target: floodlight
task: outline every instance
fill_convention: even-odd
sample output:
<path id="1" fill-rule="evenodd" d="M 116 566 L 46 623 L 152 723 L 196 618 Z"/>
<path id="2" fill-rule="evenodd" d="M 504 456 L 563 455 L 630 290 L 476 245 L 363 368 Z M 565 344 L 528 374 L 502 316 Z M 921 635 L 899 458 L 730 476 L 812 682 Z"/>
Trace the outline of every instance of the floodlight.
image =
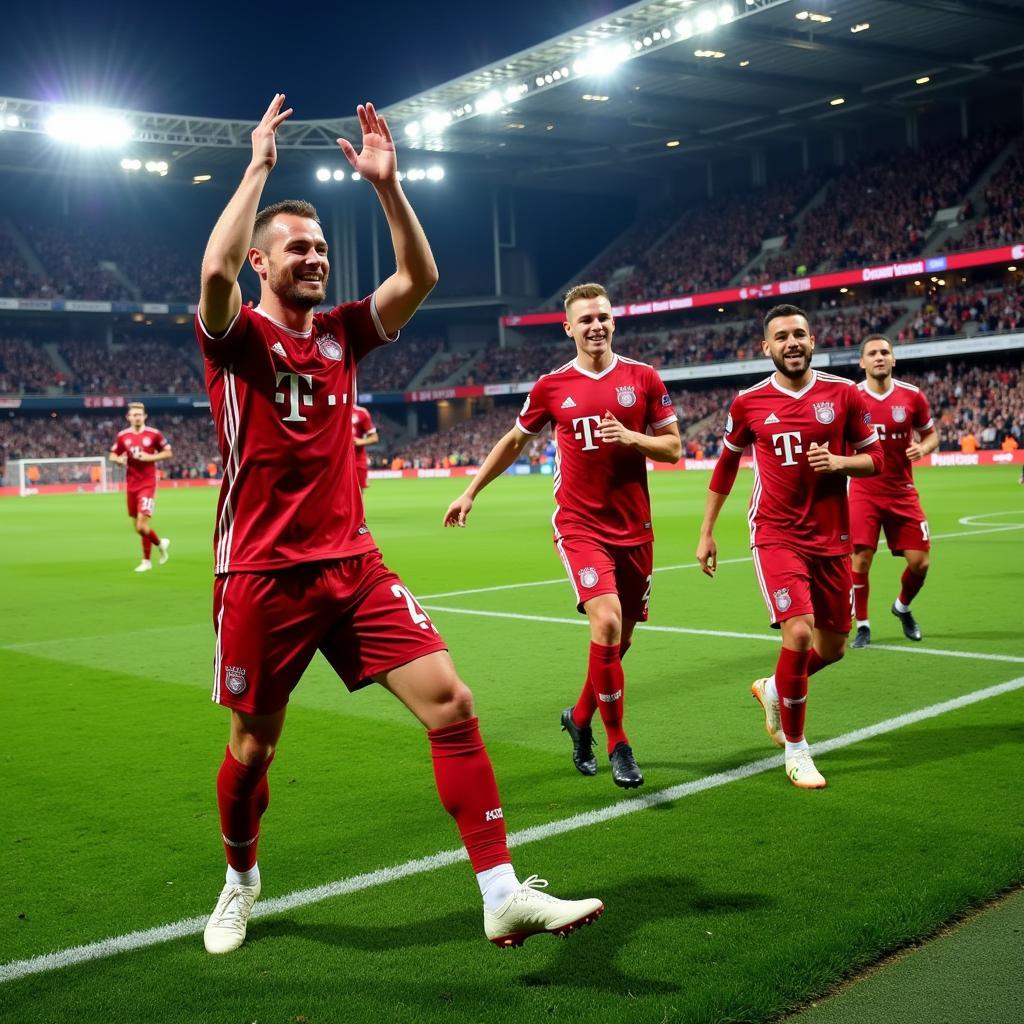
<path id="1" fill-rule="evenodd" d="M 316 174 L 317 181 L 325 182 L 330 180 L 331 174 L 330 169 L 323 167 L 317 169 Z"/>
<path id="2" fill-rule="evenodd" d="M 919 86 L 927 84 L 931 81 L 930 76 L 920 76 L 915 80 L 915 84 Z"/>
<path id="3" fill-rule="evenodd" d="M 19 127 L 21 123 L 18 115 L 9 112 L 4 119 L 4 125 L 9 128 L 15 128 Z"/>
<path id="4" fill-rule="evenodd" d="M 423 129 L 427 132 L 433 134 L 441 133 L 447 125 L 451 123 L 452 117 L 449 112 L 432 111 L 425 115 L 422 121 Z"/>
<path id="5" fill-rule="evenodd" d="M 351 180 L 356 181 L 361 180 L 361 174 L 354 171 L 351 176 Z"/>
<path id="6" fill-rule="evenodd" d="M 675 24 L 675 32 L 684 40 L 691 37 L 694 33 L 693 26 L 690 20 L 686 18 L 682 18 Z"/>
<path id="7" fill-rule="evenodd" d="M 121 115 L 96 109 L 68 109 L 55 111 L 46 121 L 45 128 L 47 133 L 60 141 L 91 148 L 118 146 L 129 140 L 133 134 L 133 130 Z"/>
<path id="8" fill-rule="evenodd" d="M 421 132 L 421 126 L 418 121 L 414 121 L 405 125 L 404 128 L 405 133 L 408 137 L 413 139 L 418 138 Z"/>
<path id="9" fill-rule="evenodd" d="M 338 182 L 343 181 L 345 177 L 345 172 L 341 169 L 335 169 L 332 174 L 333 180 Z"/>
<path id="10" fill-rule="evenodd" d="M 698 31 L 703 32 L 707 32 L 711 31 L 718 25 L 719 19 L 718 13 L 709 7 L 699 11 L 696 17 L 696 22 Z"/>
<path id="11" fill-rule="evenodd" d="M 829 101 L 831 106 L 839 106 L 845 103 L 845 98 L 841 97 L 837 97 Z"/>
<path id="12" fill-rule="evenodd" d="M 545 83 L 545 76 L 537 76 L 535 80 L 536 87 L 542 87 Z"/>
<path id="13" fill-rule="evenodd" d="M 476 107 L 478 112 L 486 114 L 495 112 L 501 108 L 503 104 L 502 95 L 496 91 L 491 91 L 476 101 Z"/>
<path id="14" fill-rule="evenodd" d="M 561 71 L 556 69 L 557 70 L 553 71 L 551 76 L 554 81 L 559 81 L 562 77 Z"/>
<path id="15" fill-rule="evenodd" d="M 720 24 L 727 24 L 733 20 L 735 16 L 735 12 L 732 3 L 721 3 L 718 9 L 718 19 Z"/>
<path id="16" fill-rule="evenodd" d="M 519 97 L 520 93 L 517 86 L 509 86 L 504 91 L 503 95 L 506 103 L 514 103 Z"/>
<path id="17" fill-rule="evenodd" d="M 139 171 L 142 167 L 141 159 L 124 157 L 120 162 L 121 168 L 127 171 Z"/>
<path id="18" fill-rule="evenodd" d="M 437 182 L 443 179 L 445 175 L 445 172 L 443 167 L 439 165 L 433 165 L 426 170 L 426 175 L 429 180 L 433 182 Z"/>

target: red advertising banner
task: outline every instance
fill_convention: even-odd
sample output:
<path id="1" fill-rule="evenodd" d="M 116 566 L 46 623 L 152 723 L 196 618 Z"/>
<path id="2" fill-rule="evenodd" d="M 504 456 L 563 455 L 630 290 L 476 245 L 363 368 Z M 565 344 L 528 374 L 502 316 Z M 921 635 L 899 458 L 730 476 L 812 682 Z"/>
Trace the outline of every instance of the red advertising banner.
<path id="1" fill-rule="evenodd" d="M 831 273 L 810 275 L 793 279 L 682 296 L 662 298 L 613 307 L 613 315 L 618 318 L 666 313 L 680 310 L 756 299 L 779 298 L 820 290 L 928 274 L 932 275 L 967 268 L 1024 259 L 1024 245 L 1019 244 L 984 250 L 928 257 Z M 501 323 L 507 327 L 523 327 L 562 323 L 564 319 L 562 312 L 550 312 L 502 316 Z"/>

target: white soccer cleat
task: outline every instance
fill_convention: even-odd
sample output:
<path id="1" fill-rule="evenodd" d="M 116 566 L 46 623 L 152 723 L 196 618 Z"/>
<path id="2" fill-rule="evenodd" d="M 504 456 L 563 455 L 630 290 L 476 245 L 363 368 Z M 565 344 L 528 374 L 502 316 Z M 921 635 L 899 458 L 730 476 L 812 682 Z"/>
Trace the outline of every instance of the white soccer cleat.
<path id="1" fill-rule="evenodd" d="M 825 788 L 827 784 L 825 779 L 816 768 L 812 759 L 809 749 L 803 749 L 795 752 L 785 760 L 786 774 L 793 785 L 802 789 L 818 789 Z"/>
<path id="2" fill-rule="evenodd" d="M 159 547 L 160 555 L 158 564 L 163 565 L 168 561 L 169 556 L 168 551 L 170 543 L 170 539 L 166 537 L 160 540 Z"/>
<path id="3" fill-rule="evenodd" d="M 755 679 L 751 686 L 751 694 L 761 705 L 765 715 L 765 730 L 777 746 L 784 747 L 785 739 L 781 729 L 781 720 L 778 699 L 772 700 L 768 698 L 765 692 L 765 687 L 770 677 Z"/>
<path id="4" fill-rule="evenodd" d="M 152 568 L 152 563 L 150 559 L 145 559 L 144 557 L 134 571 L 137 573 L 149 572 Z"/>
<path id="5" fill-rule="evenodd" d="M 212 954 L 221 954 L 233 951 L 241 946 L 246 937 L 247 923 L 261 890 L 261 885 L 259 881 L 253 886 L 227 883 L 224 887 L 204 931 L 204 944 L 207 951 Z"/>
<path id="6" fill-rule="evenodd" d="M 594 898 L 572 901 L 559 899 L 539 890 L 547 888 L 548 882 L 532 874 L 495 912 L 484 911 L 484 928 L 486 937 L 497 946 L 504 948 L 521 946 L 527 937 L 535 934 L 548 933 L 564 937 L 573 931 L 596 920 L 604 911 L 604 903 Z"/>

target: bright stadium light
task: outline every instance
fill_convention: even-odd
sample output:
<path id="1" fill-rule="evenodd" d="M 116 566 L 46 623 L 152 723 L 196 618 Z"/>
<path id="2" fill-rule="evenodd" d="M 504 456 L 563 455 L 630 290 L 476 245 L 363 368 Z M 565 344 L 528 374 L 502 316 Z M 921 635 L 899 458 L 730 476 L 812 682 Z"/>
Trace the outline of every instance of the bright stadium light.
<path id="1" fill-rule="evenodd" d="M 718 9 L 718 19 L 720 24 L 727 24 L 733 20 L 735 16 L 735 11 L 731 3 L 721 3 Z"/>
<path id="2" fill-rule="evenodd" d="M 675 31 L 683 41 L 689 38 L 693 35 L 693 26 L 690 20 L 686 18 L 682 18 L 675 24 Z"/>
<path id="3" fill-rule="evenodd" d="M 6 128 L 16 128 L 20 126 L 21 122 L 17 114 L 10 113 L 5 116 L 3 123 Z"/>
<path id="4" fill-rule="evenodd" d="M 487 114 L 497 112 L 503 105 L 503 100 L 501 94 L 496 91 L 491 91 L 476 101 L 476 108 L 480 113 Z"/>
<path id="5" fill-rule="evenodd" d="M 341 169 L 335 169 L 332 174 L 333 180 L 339 182 L 344 180 L 345 176 L 345 172 Z"/>
<path id="6" fill-rule="evenodd" d="M 95 109 L 72 109 L 57 110 L 46 119 L 45 131 L 59 141 L 88 148 L 113 147 L 121 145 L 133 137 L 133 129 L 121 115 Z"/>
<path id="7" fill-rule="evenodd" d="M 424 116 L 422 120 L 423 129 L 428 133 L 433 134 L 437 134 L 443 131 L 452 121 L 452 116 L 449 112 L 435 111 L 431 111 Z"/>
<path id="8" fill-rule="evenodd" d="M 421 133 L 421 125 L 417 120 L 404 125 L 404 129 L 406 136 L 412 139 L 418 138 Z"/>
<path id="9" fill-rule="evenodd" d="M 317 169 L 316 174 L 317 181 L 325 182 L 330 180 L 331 174 L 330 169 L 323 167 Z"/>
<path id="10" fill-rule="evenodd" d="M 356 181 L 361 180 L 361 176 L 359 172 L 353 172 L 351 176 L 351 180 Z"/>
<path id="11" fill-rule="evenodd" d="M 126 171 L 139 171 L 142 167 L 142 163 L 139 159 L 126 157 L 121 159 L 120 164 L 121 168 Z"/>
<path id="12" fill-rule="evenodd" d="M 718 13 L 709 7 L 699 11 L 696 17 L 697 28 L 699 32 L 710 32 L 718 25 L 719 19 Z"/>
<path id="13" fill-rule="evenodd" d="M 426 170 L 426 175 L 429 180 L 433 182 L 437 182 L 443 179 L 445 175 L 444 168 L 439 165 L 433 165 Z"/>

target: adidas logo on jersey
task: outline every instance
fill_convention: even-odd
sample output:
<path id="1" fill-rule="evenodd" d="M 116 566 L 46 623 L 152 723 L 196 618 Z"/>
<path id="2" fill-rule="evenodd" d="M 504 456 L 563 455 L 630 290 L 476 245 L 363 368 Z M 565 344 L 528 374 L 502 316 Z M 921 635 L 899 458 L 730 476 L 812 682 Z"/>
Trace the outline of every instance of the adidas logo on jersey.
<path id="1" fill-rule="evenodd" d="M 283 346 L 280 342 L 275 342 L 272 346 L 272 351 L 279 355 L 283 357 L 288 356 Z"/>
<path id="2" fill-rule="evenodd" d="M 567 396 L 563 402 L 560 407 L 562 409 L 575 408 L 576 404 L 571 397 Z"/>
<path id="3" fill-rule="evenodd" d="M 778 424 L 780 421 L 776 414 L 773 412 L 764 420 L 764 425 Z"/>

